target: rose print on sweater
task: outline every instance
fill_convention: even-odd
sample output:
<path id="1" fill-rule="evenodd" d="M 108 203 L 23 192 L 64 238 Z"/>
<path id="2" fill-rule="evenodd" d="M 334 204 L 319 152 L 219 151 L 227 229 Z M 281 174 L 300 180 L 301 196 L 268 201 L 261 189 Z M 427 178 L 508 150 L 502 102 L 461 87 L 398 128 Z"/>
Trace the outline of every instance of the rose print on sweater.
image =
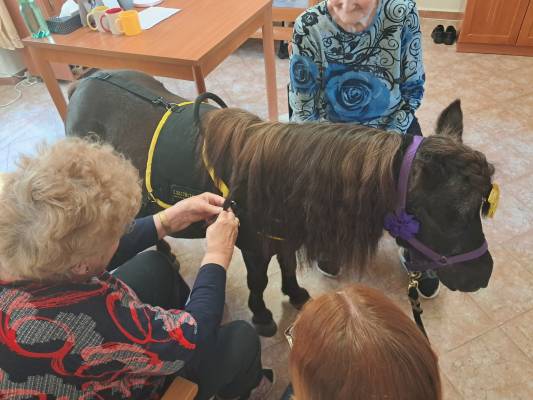
<path id="1" fill-rule="evenodd" d="M 327 109 L 328 119 L 334 122 L 366 122 L 385 114 L 386 110 L 389 108 L 390 96 L 390 92 L 385 83 L 369 72 L 359 71 L 355 71 L 349 67 L 339 64 L 330 64 L 325 73 L 325 92 L 329 103 Z"/>
<path id="2" fill-rule="evenodd" d="M 290 71 L 290 77 L 292 85 L 292 90 L 306 94 L 315 92 L 317 88 L 318 69 L 313 60 L 306 56 L 294 55 L 291 60 Z"/>

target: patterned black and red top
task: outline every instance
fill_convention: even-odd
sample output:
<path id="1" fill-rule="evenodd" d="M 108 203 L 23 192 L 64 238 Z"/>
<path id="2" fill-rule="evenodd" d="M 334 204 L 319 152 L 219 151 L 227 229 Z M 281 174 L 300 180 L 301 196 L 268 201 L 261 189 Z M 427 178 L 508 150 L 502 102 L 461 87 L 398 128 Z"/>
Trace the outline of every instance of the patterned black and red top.
<path id="1" fill-rule="evenodd" d="M 220 265 L 208 264 L 200 269 L 188 302 L 184 310 L 167 310 L 142 303 L 127 285 L 107 272 L 85 283 L 49 285 L 22 282 L 16 283 L 0 282 L 0 399 L 146 399 L 155 399 L 160 397 L 166 375 L 177 373 L 191 359 L 196 349 L 214 338 L 222 317 L 224 303 L 226 272 Z M 137 247 L 149 247 L 156 239 L 152 218 L 139 220 L 133 233 Z M 122 254 L 128 253 L 121 242 Z"/>

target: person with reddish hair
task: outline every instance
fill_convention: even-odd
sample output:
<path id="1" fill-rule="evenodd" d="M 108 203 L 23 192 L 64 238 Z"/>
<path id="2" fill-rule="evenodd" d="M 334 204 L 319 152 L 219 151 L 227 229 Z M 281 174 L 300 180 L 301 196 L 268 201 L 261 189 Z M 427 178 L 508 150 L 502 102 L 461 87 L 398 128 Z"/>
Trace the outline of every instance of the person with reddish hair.
<path id="1" fill-rule="evenodd" d="M 426 338 L 412 321 L 389 299 L 377 290 L 354 283 L 339 291 L 327 293 L 307 303 L 295 322 L 285 333 L 292 349 L 289 358 L 289 368 L 294 392 L 292 400 L 361 400 L 374 399 L 415 400 L 442 400 L 442 395 L 437 356 Z M 290 399 L 292 393 L 290 387 L 283 398 Z"/>

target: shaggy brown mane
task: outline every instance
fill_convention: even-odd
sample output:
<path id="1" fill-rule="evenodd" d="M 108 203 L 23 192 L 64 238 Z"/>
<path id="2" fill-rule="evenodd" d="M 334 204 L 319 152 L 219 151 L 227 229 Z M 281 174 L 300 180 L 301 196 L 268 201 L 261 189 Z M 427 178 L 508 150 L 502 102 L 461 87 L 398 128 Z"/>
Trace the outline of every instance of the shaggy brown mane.
<path id="1" fill-rule="evenodd" d="M 383 232 L 384 215 L 394 207 L 396 196 L 394 169 L 395 157 L 402 143 L 402 136 L 362 126 L 323 123 L 289 124 L 263 121 L 248 112 L 237 109 L 225 109 L 211 112 L 205 117 L 202 124 L 209 161 L 216 171 L 227 176 L 232 169 L 230 182 L 231 196 L 245 204 L 247 213 L 257 230 L 282 237 L 295 248 L 305 244 L 308 258 L 316 258 L 320 255 L 330 259 L 355 266 L 364 266 L 376 249 Z"/>

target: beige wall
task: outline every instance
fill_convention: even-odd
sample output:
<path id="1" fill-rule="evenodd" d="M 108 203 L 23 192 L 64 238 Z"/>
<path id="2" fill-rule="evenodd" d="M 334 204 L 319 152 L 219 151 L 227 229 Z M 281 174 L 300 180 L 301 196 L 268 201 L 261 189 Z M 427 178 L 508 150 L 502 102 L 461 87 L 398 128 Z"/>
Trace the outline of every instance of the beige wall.
<path id="1" fill-rule="evenodd" d="M 417 0 L 416 2 L 419 10 L 443 11 L 458 12 L 463 12 L 465 8 L 466 0 Z"/>

